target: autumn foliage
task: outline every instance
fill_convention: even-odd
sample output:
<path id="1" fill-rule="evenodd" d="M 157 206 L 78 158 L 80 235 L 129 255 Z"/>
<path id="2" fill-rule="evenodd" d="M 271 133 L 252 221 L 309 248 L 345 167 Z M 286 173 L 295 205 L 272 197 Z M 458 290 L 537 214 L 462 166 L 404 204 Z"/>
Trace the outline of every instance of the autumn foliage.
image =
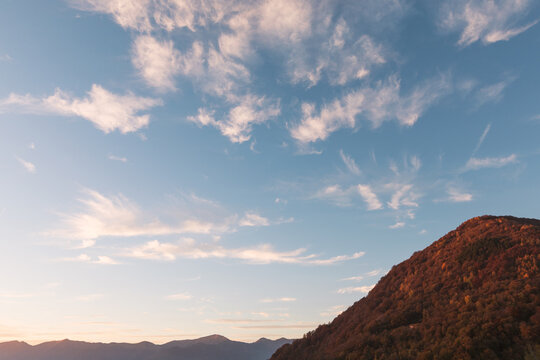
<path id="1" fill-rule="evenodd" d="M 397 359 L 540 359 L 540 220 L 503 217 L 483 216 L 469 220 L 428 247 L 392 269 L 366 297 L 357 302 L 330 323 L 319 327 L 293 343 L 282 347 L 273 355 L 272 360 L 314 360 L 325 359 L 356 360 Z"/>

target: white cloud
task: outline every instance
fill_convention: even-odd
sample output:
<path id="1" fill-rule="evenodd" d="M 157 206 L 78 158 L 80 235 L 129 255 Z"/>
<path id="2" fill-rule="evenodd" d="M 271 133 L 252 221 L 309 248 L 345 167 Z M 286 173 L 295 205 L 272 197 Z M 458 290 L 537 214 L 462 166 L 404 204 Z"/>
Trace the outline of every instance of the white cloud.
<path id="1" fill-rule="evenodd" d="M 340 279 L 343 281 L 360 281 L 364 279 L 364 276 L 359 275 L 359 276 L 348 277 L 346 278 Z"/>
<path id="2" fill-rule="evenodd" d="M 178 294 L 173 294 L 166 296 L 166 299 L 169 300 L 175 300 L 173 301 L 180 300 L 189 300 L 193 298 L 193 296 L 189 294 L 185 293 L 176 293 Z"/>
<path id="3" fill-rule="evenodd" d="M 371 277 L 379 275 L 382 271 L 378 269 L 377 270 L 373 270 L 368 272 L 363 275 L 355 276 L 342 279 L 340 280 L 343 281 L 360 281 L 366 278 L 367 277 Z"/>
<path id="4" fill-rule="evenodd" d="M 381 274 L 382 271 L 378 269 L 377 270 L 373 270 L 367 273 L 366 272 L 366 276 L 372 277 Z"/>
<path id="5" fill-rule="evenodd" d="M 356 163 L 354 159 L 350 156 L 344 153 L 343 150 L 340 150 L 340 156 L 342 160 L 351 173 L 352 173 L 356 175 L 360 175 L 361 172 Z"/>
<path id="6" fill-rule="evenodd" d="M 357 252 L 351 255 L 343 255 L 335 256 L 331 258 L 327 259 L 313 259 L 309 261 L 309 264 L 320 265 L 330 265 L 341 262 L 345 261 L 354 260 L 359 258 L 365 255 L 365 253 L 363 252 Z"/>
<path id="7" fill-rule="evenodd" d="M 270 225 L 270 223 L 268 219 L 257 214 L 256 213 L 248 212 L 248 214 L 247 212 L 241 220 L 240 218 L 239 225 L 242 226 L 249 227 L 262 226 L 266 226 Z"/>
<path id="8" fill-rule="evenodd" d="M 376 65 L 384 64 L 386 61 L 383 55 L 383 50 L 381 46 L 375 43 L 373 39 L 367 35 L 362 35 L 355 39 L 345 20 L 342 18 L 336 22 L 331 33 L 324 33 L 318 41 L 322 43 L 315 54 L 296 51 L 290 62 L 292 66 L 291 74 L 293 82 L 307 81 L 311 87 L 318 83 L 323 73 L 327 74 L 328 81 L 333 85 L 344 85 L 351 81 L 364 78 L 369 75 L 371 68 Z"/>
<path id="9" fill-rule="evenodd" d="M 353 187 L 346 189 L 344 189 L 339 185 L 336 184 L 327 186 L 322 189 L 318 190 L 313 196 L 313 198 L 330 201 L 339 206 L 350 206 L 352 203 L 351 198 L 354 191 Z"/>
<path id="10" fill-rule="evenodd" d="M 142 245 L 125 250 L 124 256 L 142 259 L 160 260 L 171 261 L 178 258 L 193 259 L 232 259 L 241 260 L 251 264 L 266 264 L 277 263 L 294 264 L 317 265 L 329 265 L 361 257 L 364 253 L 356 253 L 352 255 L 347 255 L 337 256 L 326 259 L 320 259 L 317 255 L 311 254 L 305 254 L 306 250 L 302 248 L 286 252 L 275 251 L 272 246 L 268 244 L 262 244 L 254 247 L 242 248 L 227 248 L 214 242 L 212 243 L 199 243 L 192 239 L 184 239 L 175 243 L 163 243 L 156 240 L 150 241 Z"/>
<path id="11" fill-rule="evenodd" d="M 487 125 L 479 139 L 475 148 L 472 153 L 473 155 L 479 150 L 491 128 L 491 123 Z"/>
<path id="12" fill-rule="evenodd" d="M 196 234 L 210 234 L 231 231 L 234 225 L 235 216 L 223 218 L 221 222 L 207 221 L 188 215 L 177 221 L 170 223 L 164 222 L 152 215 L 146 213 L 140 209 L 138 205 L 122 195 L 108 197 L 90 189 L 85 189 L 82 193 L 86 196 L 78 201 L 84 206 L 81 212 L 70 214 L 61 214 L 62 225 L 60 229 L 48 232 L 48 234 L 73 239 L 84 240 L 91 240 L 106 236 L 126 237 L 143 236 L 154 236 L 189 233 Z M 190 200 L 196 203 L 198 199 L 194 198 Z"/>
<path id="13" fill-rule="evenodd" d="M 253 53 L 251 46 L 251 37 L 252 33 L 250 19 L 242 14 L 238 14 L 229 20 L 228 24 L 232 31 L 231 33 L 222 33 L 218 40 L 219 48 L 222 54 L 228 57 L 234 57 L 244 59 Z"/>
<path id="14" fill-rule="evenodd" d="M 138 69 L 140 75 L 149 85 L 162 91 L 171 90 L 175 90 L 174 77 L 179 73 L 180 69 L 179 57 L 182 55 L 175 49 L 172 41 L 160 41 L 149 35 L 143 35 L 136 38 L 133 45 L 133 50 L 132 61 L 135 68 Z"/>
<path id="15" fill-rule="evenodd" d="M 229 102 L 238 103 L 242 100 L 238 94 L 240 90 L 240 85 L 245 84 L 249 81 L 250 74 L 246 67 L 237 61 L 226 56 L 211 45 L 205 46 L 201 41 L 194 41 L 190 49 L 181 52 L 174 48 L 174 43 L 170 40 L 160 41 L 149 35 L 141 35 L 134 41 L 132 53 L 132 61 L 142 78 L 150 85 L 162 91 L 175 90 L 175 77 L 180 74 L 187 77 L 199 88 L 209 94 L 226 98 Z"/>
<path id="16" fill-rule="evenodd" d="M 405 223 L 403 222 L 399 222 L 399 221 L 394 224 L 389 226 L 390 229 L 396 229 L 401 228 L 405 226 Z"/>
<path id="17" fill-rule="evenodd" d="M 105 256 L 101 255 L 96 257 L 98 258 L 93 258 L 86 254 L 82 254 L 75 257 L 70 257 L 61 259 L 61 261 L 68 262 L 77 262 L 94 264 L 105 265 L 117 265 L 121 263 L 108 256 Z"/>
<path id="18" fill-rule="evenodd" d="M 393 183 L 385 185 L 395 190 L 391 198 L 390 202 L 387 203 L 390 208 L 397 210 L 402 206 L 414 207 L 418 207 L 418 203 L 416 201 L 419 197 L 419 195 L 413 191 L 413 185 L 409 184 L 401 185 L 403 184 L 391 184 Z"/>
<path id="19" fill-rule="evenodd" d="M 139 97 L 131 93 L 123 95 L 117 95 L 110 92 L 98 85 L 94 84 L 89 92 L 87 98 L 75 98 L 58 89 L 55 91 L 54 95 L 41 99 L 26 95 L 10 94 L 8 98 L 0 100 L 0 113 L 12 110 L 26 113 L 45 114 L 49 113 L 64 116 L 78 116 L 90 121 L 100 130 L 107 133 L 117 130 L 123 133 L 134 132 L 148 125 L 150 116 L 148 114 L 138 115 L 143 111 L 162 104 L 160 100 L 151 98 Z"/>
<path id="20" fill-rule="evenodd" d="M 514 80 L 510 79 L 508 80 L 502 81 L 482 88 L 476 93 L 476 97 L 478 106 L 482 105 L 489 102 L 497 102 L 501 100 L 503 96 L 503 92 L 508 85 Z"/>
<path id="21" fill-rule="evenodd" d="M 81 10 L 111 14 L 117 23 L 124 28 L 129 28 L 140 31 L 150 31 L 152 28 L 149 15 L 151 0 L 68 0 L 73 6 Z"/>
<path id="22" fill-rule="evenodd" d="M 258 30 L 262 35 L 279 41 L 296 42 L 310 34 L 311 30 L 311 26 L 312 6 L 310 1 L 304 0 L 268 0 L 262 2 L 261 6 L 258 10 Z"/>
<path id="23" fill-rule="evenodd" d="M 21 165 L 30 173 L 35 173 L 36 171 L 36 166 L 32 163 L 21 158 L 17 157 L 16 158 Z"/>
<path id="24" fill-rule="evenodd" d="M 495 157 L 479 158 L 471 157 L 465 166 L 465 171 L 470 170 L 476 170 L 484 168 L 499 168 L 507 165 L 513 163 L 517 163 L 517 157 L 514 153 L 510 155 L 505 157 Z"/>
<path id="25" fill-rule="evenodd" d="M 473 197 L 473 195 L 469 193 L 461 191 L 458 189 L 452 187 L 447 190 L 448 196 L 449 194 L 448 201 L 453 202 L 468 202 L 472 201 Z"/>
<path id="26" fill-rule="evenodd" d="M 359 193 L 364 200 L 368 205 L 368 210 L 377 210 L 382 208 L 383 207 L 382 203 L 379 200 L 377 196 L 373 191 L 369 185 L 364 185 L 360 184 L 356 186 Z"/>
<path id="27" fill-rule="evenodd" d="M 213 23 L 219 23 L 229 14 L 242 10 L 242 2 L 233 0 L 232 1 L 214 0 L 193 0 L 189 1 L 167 0 L 153 0 L 153 6 L 152 13 L 157 26 L 169 31 L 179 28 L 187 28 L 194 32 Z"/>
<path id="28" fill-rule="evenodd" d="M 213 45 L 205 47 L 203 43 L 195 40 L 191 49 L 179 55 L 177 60 L 179 68 L 179 72 L 190 79 L 196 87 L 208 94 L 219 97 L 225 98 L 228 102 L 236 104 L 242 101 L 241 92 L 248 86 L 250 79 L 250 73 L 244 65 L 237 61 L 226 56 L 219 51 L 215 49 Z"/>
<path id="29" fill-rule="evenodd" d="M 502 0 L 498 1 L 488 0 L 455 0 L 446 2 L 443 6 L 441 14 L 442 20 L 439 25 L 443 29 L 449 31 L 459 31 L 461 34 L 457 44 L 461 46 L 467 46 L 477 41 L 481 40 L 484 44 L 488 44 L 509 39 L 525 31 L 537 23 L 536 21 L 523 25 L 517 25 L 520 21 L 527 13 L 530 6 L 533 2 L 529 0 Z"/>
<path id="30" fill-rule="evenodd" d="M 120 264 L 120 263 L 108 256 L 98 256 L 96 260 L 92 263 L 98 264 L 109 265 L 113 265 Z"/>
<path id="31" fill-rule="evenodd" d="M 125 163 L 128 161 L 126 157 L 122 157 L 113 155 L 109 155 L 108 158 L 110 160 L 115 161 L 119 161 Z"/>
<path id="32" fill-rule="evenodd" d="M 290 131 L 292 137 L 302 143 L 313 142 L 326 139 L 330 134 L 342 128 L 354 128 L 356 124 L 356 118 L 361 115 L 371 122 L 373 127 L 378 127 L 385 121 L 396 119 L 401 125 L 412 126 L 429 106 L 449 90 L 449 84 L 445 77 L 431 80 L 415 88 L 408 94 L 403 97 L 400 93 L 400 81 L 393 75 L 384 82 L 378 82 L 375 87 L 364 87 L 350 93 L 340 99 L 336 99 L 316 113 L 315 105 L 307 103 L 302 104 L 303 117 L 300 123 L 292 127 Z"/>
<path id="33" fill-rule="evenodd" d="M 212 126 L 218 128 L 223 135 L 229 138 L 230 142 L 241 143 L 250 140 L 253 129 L 253 125 L 261 124 L 279 115 L 280 111 L 279 103 L 272 103 L 268 101 L 263 97 L 247 96 L 241 99 L 239 104 L 231 108 L 225 119 L 221 120 L 215 120 L 214 116 L 214 112 L 200 107 L 197 116 L 190 116 L 186 119 L 201 126 Z"/>
<path id="34" fill-rule="evenodd" d="M 357 293 L 357 292 L 366 294 L 370 291 L 376 286 L 374 285 L 370 285 L 368 286 L 350 287 L 342 288 L 337 291 L 340 294 L 344 294 Z"/>
<path id="35" fill-rule="evenodd" d="M 281 298 L 269 298 L 261 299 L 260 302 L 263 303 L 268 303 L 285 302 L 295 302 L 296 300 L 296 298 L 288 297 L 283 297 Z"/>
<path id="36" fill-rule="evenodd" d="M 206 72 L 205 64 L 207 55 L 204 45 L 200 41 L 196 41 L 192 44 L 191 48 L 183 53 L 176 53 L 179 71 L 184 75 L 192 77 L 195 82 L 200 80 L 205 76 Z M 222 81 L 225 79 L 217 79 Z"/>
<path id="37" fill-rule="evenodd" d="M 421 167 L 422 164 L 420 160 L 417 156 L 412 156 L 410 159 L 410 163 L 414 171 L 418 171 Z"/>
<path id="38" fill-rule="evenodd" d="M 500 41 L 507 41 L 511 38 L 520 34 L 526 31 L 530 28 L 538 23 L 538 20 L 537 20 L 523 26 L 506 30 L 493 30 L 490 34 L 486 35 L 485 40 L 486 43 L 492 43 Z"/>

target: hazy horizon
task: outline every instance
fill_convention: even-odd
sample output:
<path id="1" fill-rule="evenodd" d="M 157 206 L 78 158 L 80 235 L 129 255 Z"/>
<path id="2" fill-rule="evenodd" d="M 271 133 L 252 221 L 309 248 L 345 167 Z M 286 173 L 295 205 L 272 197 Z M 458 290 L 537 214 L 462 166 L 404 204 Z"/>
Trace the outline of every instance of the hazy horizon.
<path id="1" fill-rule="evenodd" d="M 136 342 L 117 342 L 111 341 L 105 342 L 95 341 L 89 341 L 82 339 L 73 339 L 69 338 L 59 339 L 44 341 L 33 342 L 29 341 L 22 341 L 18 339 L 14 339 L 5 341 L 1 341 L 0 343 L 4 343 L 14 341 L 24 342 L 32 346 L 39 345 L 44 343 L 53 342 L 72 341 L 76 342 L 99 343 L 107 344 L 112 343 L 117 343 L 138 344 L 144 342 L 149 342 L 155 345 L 164 345 L 171 342 L 171 341 L 196 340 L 203 338 L 215 336 L 222 336 L 219 334 L 208 334 L 201 337 L 193 338 L 189 338 L 173 340 L 169 340 L 164 342 L 153 342 L 145 340 Z M 253 341 L 245 341 L 234 339 L 230 339 L 226 337 L 225 338 L 231 341 L 237 341 L 247 343 L 255 343 L 262 339 L 267 339 L 273 341 L 283 339 L 283 337 L 273 339 L 269 339 L 264 337 L 262 337 Z"/>
<path id="2" fill-rule="evenodd" d="M 470 218 L 486 214 L 539 218 L 540 179 L 540 108 L 539 103 L 540 3 L 529 0 L 449 0 L 441 2 L 402 0 L 324 1 L 304 0 L 50 0 L 5 0 L 0 3 L 0 152 L 1 175 L 0 204 L 0 341 L 19 340 L 34 344 L 66 338 L 92 342 L 165 342 L 220 334 L 232 340 L 252 342 L 260 338 L 296 338 L 330 320 L 365 295 L 389 269 Z"/>

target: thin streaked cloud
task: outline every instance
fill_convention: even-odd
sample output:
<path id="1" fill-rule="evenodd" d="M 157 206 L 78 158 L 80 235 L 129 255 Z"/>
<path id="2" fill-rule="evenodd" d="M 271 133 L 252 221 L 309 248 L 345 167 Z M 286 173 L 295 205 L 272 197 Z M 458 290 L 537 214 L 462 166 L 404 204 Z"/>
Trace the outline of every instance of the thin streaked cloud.
<path id="1" fill-rule="evenodd" d="M 500 157 L 491 157 L 481 158 L 471 157 L 465 166 L 464 170 L 466 171 L 473 170 L 477 170 L 485 168 L 499 168 L 511 164 L 518 162 L 517 155 L 512 153 L 511 155 Z"/>
<path id="2" fill-rule="evenodd" d="M 38 98 L 31 95 L 21 95 L 12 93 L 6 98 L 0 100 L 0 113 L 10 112 L 36 114 L 52 114 L 60 116 L 74 116 L 83 118 L 93 123 L 97 128 L 105 133 L 109 133 L 116 130 L 122 133 L 134 132 L 149 125 L 150 115 L 140 113 L 157 106 L 162 105 L 162 101 L 158 99 L 137 96 L 132 93 L 117 95 L 105 89 L 100 85 L 94 84 L 85 98 L 77 98 L 57 88 L 54 94 L 48 97 Z"/>
<path id="3" fill-rule="evenodd" d="M 348 287 L 342 288 L 337 291 L 338 294 L 344 294 L 359 293 L 366 294 L 370 292 L 375 286 L 376 285 L 370 285 L 368 286 Z"/>
<path id="4" fill-rule="evenodd" d="M 446 31 L 453 32 L 459 32 L 460 36 L 457 45 L 464 47 L 480 41 L 486 45 L 501 41 L 507 41 L 516 36 L 526 31 L 536 24 L 538 21 L 527 22 L 523 20 L 526 16 L 534 1 L 526 0 L 504 0 L 500 1 L 480 0 L 452 0 L 442 4 L 441 9 L 439 27 Z"/>
<path id="5" fill-rule="evenodd" d="M 16 157 L 17 161 L 23 166 L 26 171 L 32 174 L 36 173 L 36 167 L 34 164 L 19 157 Z"/>

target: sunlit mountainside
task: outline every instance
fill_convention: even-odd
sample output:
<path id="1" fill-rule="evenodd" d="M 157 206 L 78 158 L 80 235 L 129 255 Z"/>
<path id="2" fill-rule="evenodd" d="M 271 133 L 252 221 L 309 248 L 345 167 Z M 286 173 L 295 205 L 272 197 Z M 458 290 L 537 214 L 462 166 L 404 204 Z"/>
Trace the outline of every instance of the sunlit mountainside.
<path id="1" fill-rule="evenodd" d="M 356 303 L 330 323 L 319 327 L 291 345 L 284 345 L 271 360 L 365 359 L 539 359 L 540 353 L 540 220 L 506 217 L 483 216 L 469 220 L 422 251 L 416 253 L 409 259 L 394 267 L 367 296 Z"/>

